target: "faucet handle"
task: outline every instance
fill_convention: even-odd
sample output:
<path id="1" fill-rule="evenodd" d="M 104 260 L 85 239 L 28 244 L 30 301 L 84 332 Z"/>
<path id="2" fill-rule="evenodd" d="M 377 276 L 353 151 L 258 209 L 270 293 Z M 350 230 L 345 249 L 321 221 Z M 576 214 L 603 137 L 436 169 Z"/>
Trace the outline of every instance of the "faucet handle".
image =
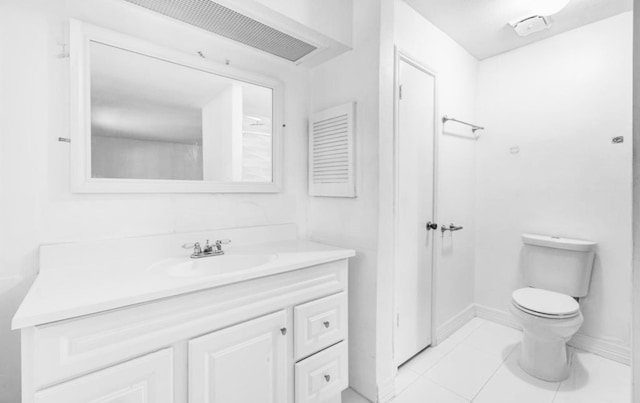
<path id="1" fill-rule="evenodd" d="M 201 251 L 201 247 L 199 242 L 194 242 L 196 243 L 186 243 L 182 245 L 182 248 L 187 249 L 194 249 L 195 254 L 196 253 L 200 253 Z"/>
<path id="2" fill-rule="evenodd" d="M 222 240 L 216 240 L 215 242 L 215 246 L 217 250 L 218 251 L 222 251 L 222 245 L 225 245 L 230 243 L 232 241 L 228 239 L 224 239 Z"/>

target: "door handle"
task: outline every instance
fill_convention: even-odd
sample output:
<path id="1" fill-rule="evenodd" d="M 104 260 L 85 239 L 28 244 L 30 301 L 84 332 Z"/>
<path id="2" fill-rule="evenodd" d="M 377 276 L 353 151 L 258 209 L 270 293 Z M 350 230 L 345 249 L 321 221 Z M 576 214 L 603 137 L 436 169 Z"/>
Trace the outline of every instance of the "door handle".
<path id="1" fill-rule="evenodd" d="M 452 232 L 461 230 L 464 228 L 461 226 L 456 226 L 452 223 L 448 226 L 450 227 L 444 226 L 442 226 L 441 230 L 443 234 L 446 231 L 450 231 Z"/>
<path id="2" fill-rule="evenodd" d="M 436 223 L 432 223 L 430 220 L 426 225 L 426 231 L 435 230 L 439 227 L 438 226 Z"/>

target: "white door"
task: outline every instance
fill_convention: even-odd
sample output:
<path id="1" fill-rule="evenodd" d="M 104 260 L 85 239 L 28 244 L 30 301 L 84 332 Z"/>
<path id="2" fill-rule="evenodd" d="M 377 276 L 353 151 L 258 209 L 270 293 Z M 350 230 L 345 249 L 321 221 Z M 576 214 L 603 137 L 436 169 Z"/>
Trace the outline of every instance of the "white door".
<path id="1" fill-rule="evenodd" d="M 37 392 L 35 396 L 35 403 L 169 403 L 173 402 L 173 350 L 170 348 L 117 365 L 41 391 Z"/>
<path id="2" fill-rule="evenodd" d="M 405 60 L 400 59 L 397 79 L 399 84 L 398 121 L 396 165 L 397 169 L 396 220 L 397 247 L 395 279 L 395 311 L 394 356 L 396 364 L 400 365 L 431 344 L 431 294 L 433 243 L 437 231 L 425 229 L 427 222 L 434 221 L 434 165 L 435 103 L 435 76 Z"/>
<path id="3" fill-rule="evenodd" d="M 189 403 L 285 403 L 289 401 L 287 394 L 287 381 L 288 377 L 287 354 L 291 332 L 287 325 L 287 318 L 284 310 L 227 328 L 189 341 Z"/>

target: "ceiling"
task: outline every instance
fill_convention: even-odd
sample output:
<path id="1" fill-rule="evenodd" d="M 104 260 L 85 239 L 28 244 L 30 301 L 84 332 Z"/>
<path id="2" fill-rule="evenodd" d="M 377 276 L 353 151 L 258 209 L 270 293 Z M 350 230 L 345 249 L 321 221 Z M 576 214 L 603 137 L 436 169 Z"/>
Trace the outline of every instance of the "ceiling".
<path id="1" fill-rule="evenodd" d="M 550 17 L 552 25 L 550 29 L 523 37 L 518 36 L 508 24 L 509 22 L 518 21 L 530 16 L 534 13 L 530 7 L 536 0 L 404 0 L 411 6 L 477 58 L 482 60 L 584 25 L 628 11 L 633 9 L 633 0 L 572 0 L 566 8 L 557 14 Z"/>
<path id="2" fill-rule="evenodd" d="M 91 42 L 91 101 L 92 131 L 102 136 L 123 137 L 144 140 L 166 141 L 191 144 L 202 141 L 202 109 L 210 102 L 231 86 L 236 85 L 242 87 L 242 113 L 247 117 L 252 116 L 269 122 L 272 115 L 272 89 L 236 80 L 197 69 L 96 42 Z M 252 131 L 258 130 L 255 119 L 251 119 L 246 123 Z"/>

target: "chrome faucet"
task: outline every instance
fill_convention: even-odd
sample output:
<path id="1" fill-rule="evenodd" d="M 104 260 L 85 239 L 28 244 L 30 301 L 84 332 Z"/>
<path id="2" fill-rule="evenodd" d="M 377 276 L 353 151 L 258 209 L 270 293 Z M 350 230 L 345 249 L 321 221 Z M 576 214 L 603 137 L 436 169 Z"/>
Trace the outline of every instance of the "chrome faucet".
<path id="1" fill-rule="evenodd" d="M 223 240 L 216 240 L 214 244 L 215 245 L 210 245 L 208 240 L 207 239 L 205 247 L 202 253 L 207 254 L 211 254 L 215 255 L 224 254 L 224 252 L 222 249 L 222 245 L 225 244 L 229 244 L 231 241 L 227 239 Z"/>
<path id="2" fill-rule="evenodd" d="M 183 248 L 188 249 L 193 248 L 193 252 L 190 257 L 193 259 L 197 259 L 212 256 L 224 255 L 224 251 L 221 246 L 228 244 L 232 241 L 225 239 L 223 240 L 216 240 L 212 246 L 207 239 L 206 243 L 203 249 L 198 241 L 192 244 L 186 244 L 182 245 Z"/>

